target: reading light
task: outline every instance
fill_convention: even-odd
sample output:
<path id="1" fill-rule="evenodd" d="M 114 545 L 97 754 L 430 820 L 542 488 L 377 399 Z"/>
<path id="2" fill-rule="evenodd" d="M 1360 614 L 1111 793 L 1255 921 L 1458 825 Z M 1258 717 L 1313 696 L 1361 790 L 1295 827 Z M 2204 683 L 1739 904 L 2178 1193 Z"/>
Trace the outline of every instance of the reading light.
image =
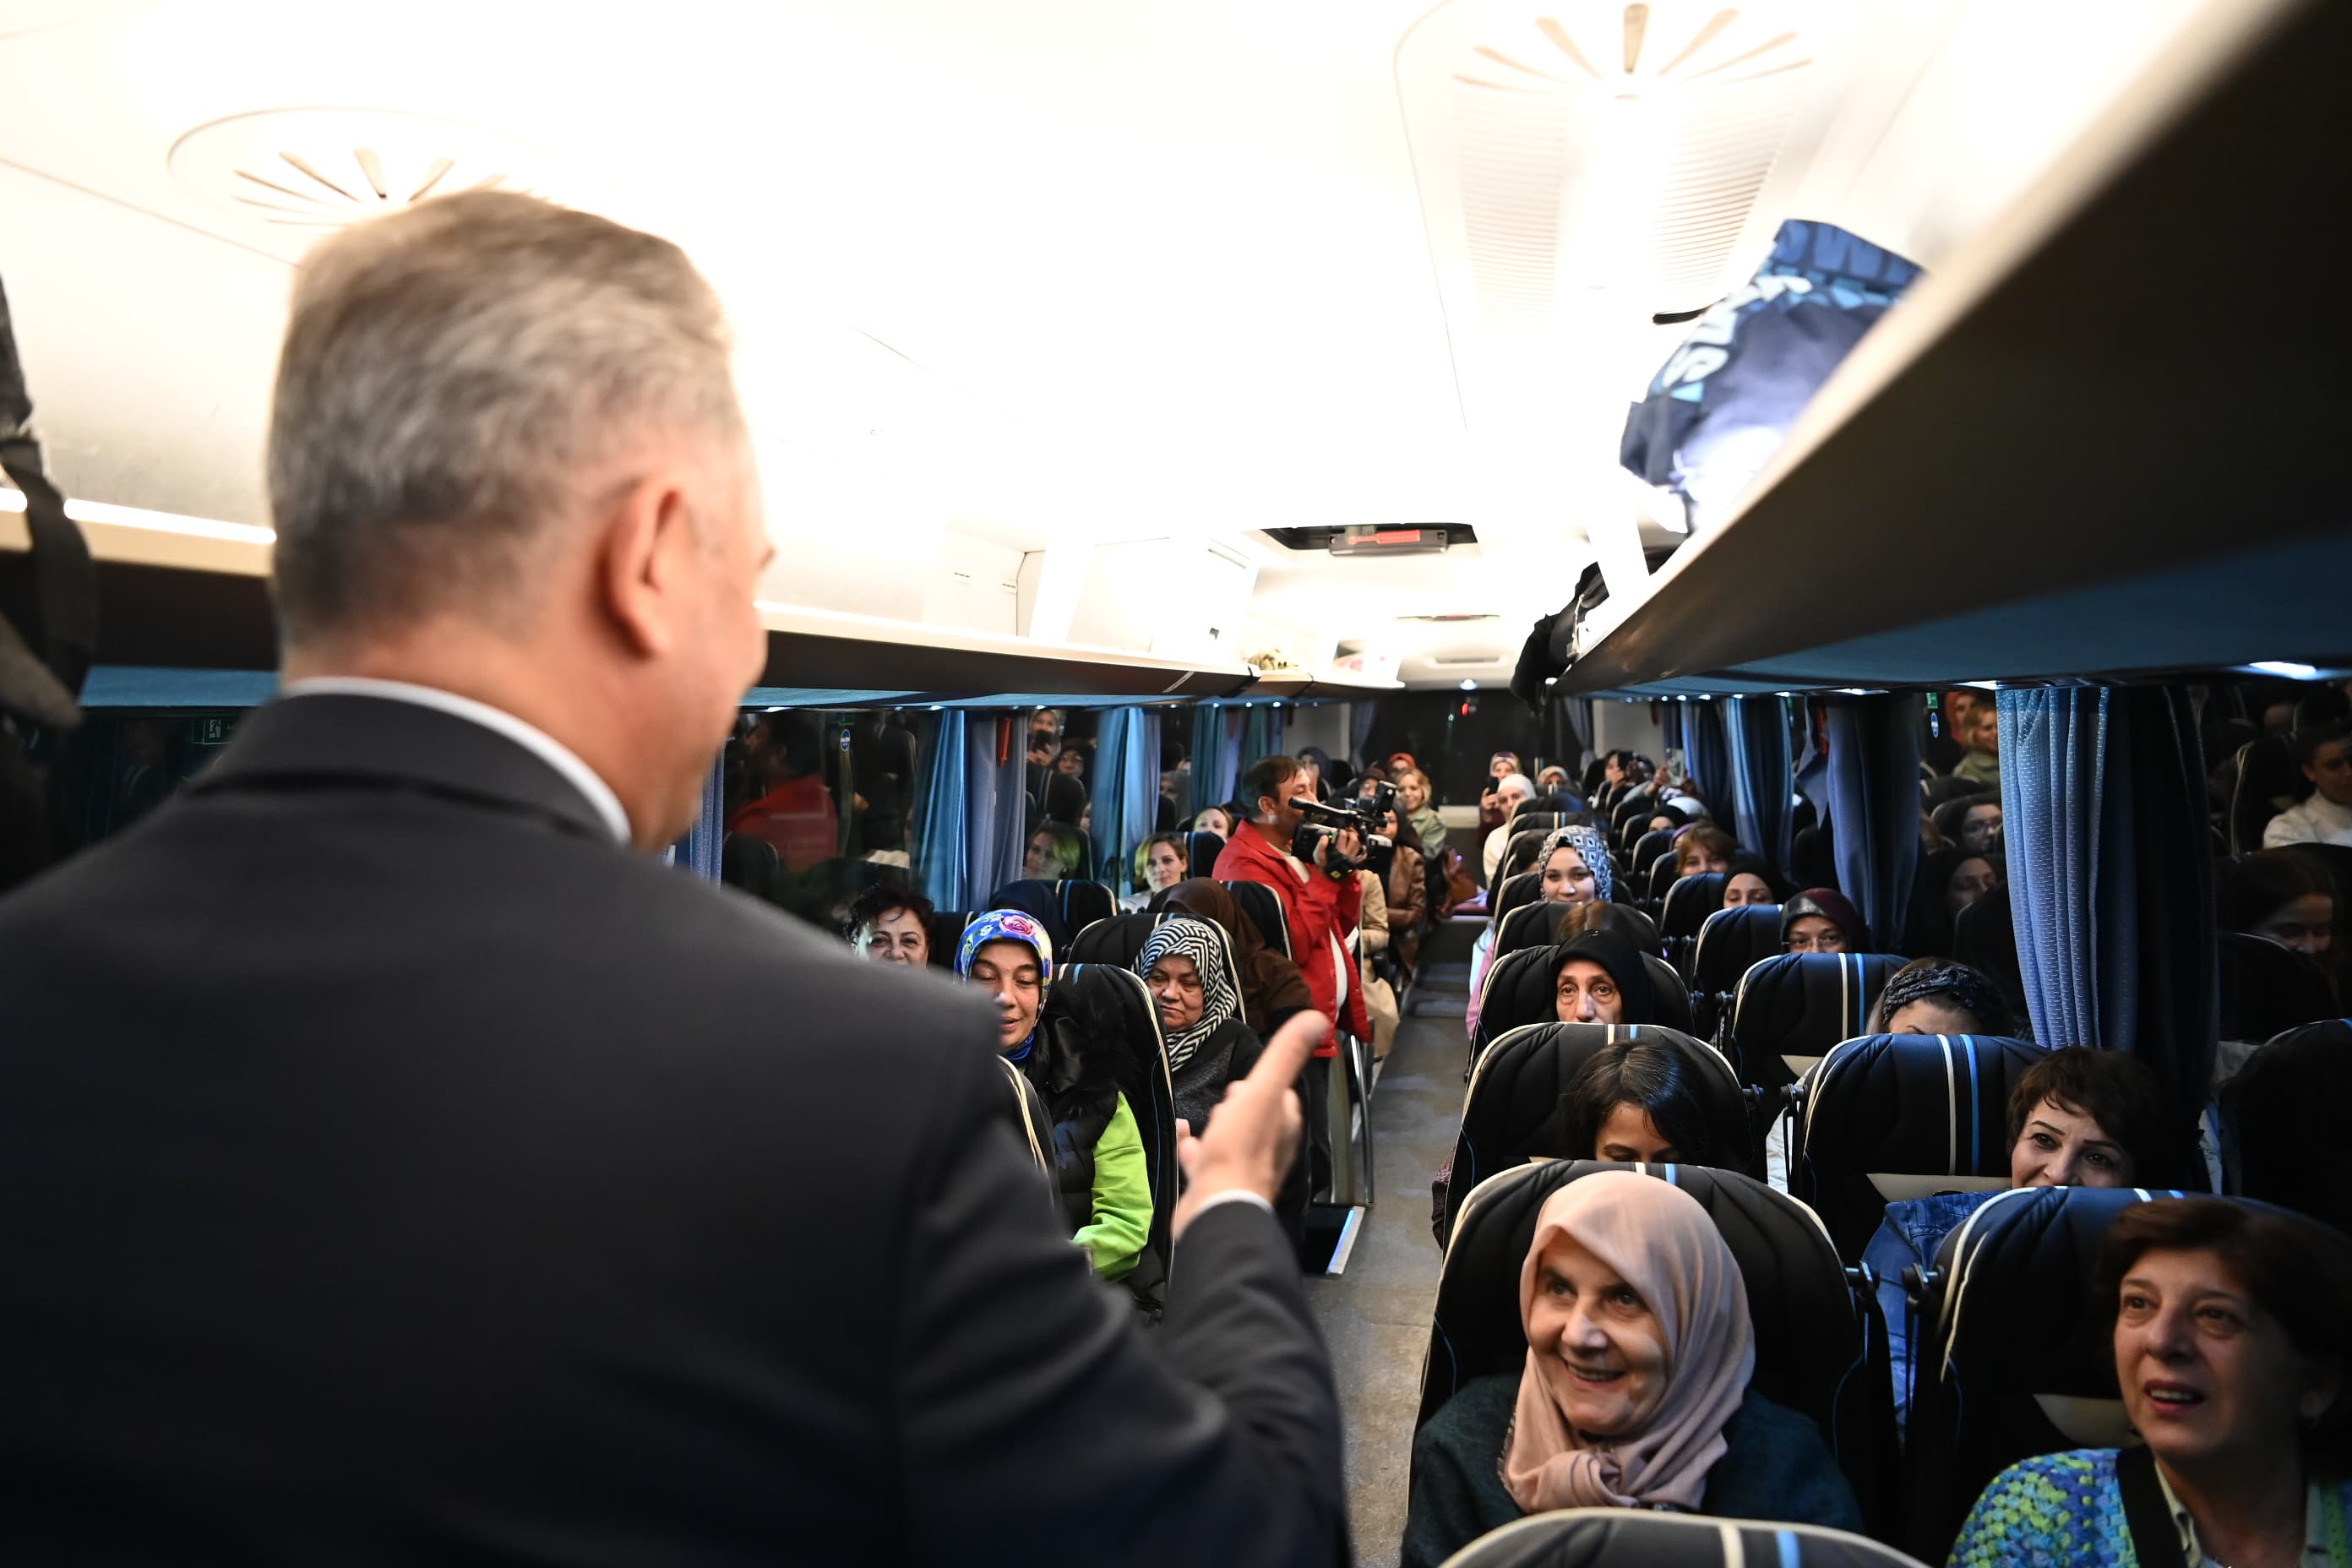
<path id="1" fill-rule="evenodd" d="M 1465 679 L 1459 682 L 1459 689 L 1465 691 L 1474 691 L 1478 689 L 1478 684 L 1475 679 Z"/>
<path id="2" fill-rule="evenodd" d="M 2316 666 L 2293 661 L 2271 660 L 2252 662 L 2249 668 L 2264 673 L 2294 679 L 2307 679 L 2320 673 Z"/>

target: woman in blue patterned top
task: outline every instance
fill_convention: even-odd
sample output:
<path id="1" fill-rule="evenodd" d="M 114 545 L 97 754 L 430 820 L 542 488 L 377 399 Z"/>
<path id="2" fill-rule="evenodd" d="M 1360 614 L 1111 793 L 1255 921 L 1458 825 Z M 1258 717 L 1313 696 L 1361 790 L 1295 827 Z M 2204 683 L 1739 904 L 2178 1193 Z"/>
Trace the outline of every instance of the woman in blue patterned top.
<path id="1" fill-rule="evenodd" d="M 2137 1205 L 2116 1219 L 2100 1254 L 2101 1292 L 2116 1311 L 2113 1348 L 2126 1409 L 2146 1448 L 2084 1450 L 2025 1459 L 1995 1478 L 1972 1510 L 1949 1558 L 1954 1568 L 2023 1568 L 2077 1563 L 2292 1568 L 2352 1564 L 2352 1401 L 2344 1397 L 2347 1349 L 2352 1349 L 2352 1243 L 2329 1228 L 2288 1214 L 2207 1197 Z"/>

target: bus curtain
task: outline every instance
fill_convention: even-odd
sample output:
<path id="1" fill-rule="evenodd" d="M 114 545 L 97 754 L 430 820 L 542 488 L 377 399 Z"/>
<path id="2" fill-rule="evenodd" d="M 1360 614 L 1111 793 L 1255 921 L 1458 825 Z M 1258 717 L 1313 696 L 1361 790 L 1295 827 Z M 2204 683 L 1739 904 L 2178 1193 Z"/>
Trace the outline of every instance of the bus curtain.
<path id="1" fill-rule="evenodd" d="M 2128 1050 L 2144 1057 L 2184 1107 L 2207 1103 L 2219 1026 L 2216 919 L 2201 754 L 2191 701 L 2183 690 L 2152 688 L 2001 690 L 1998 695 L 2006 857 L 2020 970 L 2037 1040 L 2050 1046 L 2087 1045 Z"/>
<path id="2" fill-rule="evenodd" d="M 1724 710 L 1718 702 L 1711 700 L 1681 704 L 1686 765 L 1695 791 L 1717 823 L 1727 819 L 1732 801 L 1730 756 L 1725 735 Z"/>
<path id="3" fill-rule="evenodd" d="M 1202 703 L 1194 708 L 1192 735 L 1192 794 L 1189 810 L 1194 815 L 1210 805 L 1222 805 L 1233 795 L 1237 780 L 1230 741 L 1232 725 L 1226 710 L 1218 704 Z"/>
<path id="4" fill-rule="evenodd" d="M 1241 731 L 1236 782 L 1240 772 L 1265 757 L 1284 752 L 1286 733 L 1286 717 L 1283 709 L 1268 704 L 1254 704 L 1247 706 Z"/>
<path id="5" fill-rule="evenodd" d="M 1751 696 L 1727 698 L 1725 731 L 1728 746 L 1737 836 L 1741 844 L 1760 856 L 1776 873 L 1786 874 L 1791 848 L 1791 762 L 1787 700 L 1778 697 Z"/>
<path id="6" fill-rule="evenodd" d="M 1026 792 L 1026 750 L 1010 734 L 1005 716 L 984 710 L 948 709 L 938 714 L 939 725 L 924 775 L 916 850 L 917 881 L 923 893 L 940 910 L 971 910 L 974 900 L 1022 876 L 1031 813 Z"/>
<path id="7" fill-rule="evenodd" d="M 714 883 L 720 880 L 724 824 L 724 751 L 706 775 L 698 816 L 688 831 L 672 847 L 669 856 L 670 863 Z"/>
<path id="8" fill-rule="evenodd" d="M 1153 831 L 1157 816 L 1160 766 L 1159 714 L 1136 706 L 1108 710 L 1101 715 L 1095 763 L 1091 838 L 1101 858 L 1097 874 L 1116 890 L 1126 890 L 1132 877 L 1134 848 Z"/>
<path id="9" fill-rule="evenodd" d="M 1918 858 L 1920 799 L 1919 771 L 1924 704 L 1916 694 L 1864 696 L 1832 701 L 1827 707 L 1828 754 L 1827 784 L 1839 889 L 1859 907 L 1876 952 L 1893 952 L 1903 938 Z"/>

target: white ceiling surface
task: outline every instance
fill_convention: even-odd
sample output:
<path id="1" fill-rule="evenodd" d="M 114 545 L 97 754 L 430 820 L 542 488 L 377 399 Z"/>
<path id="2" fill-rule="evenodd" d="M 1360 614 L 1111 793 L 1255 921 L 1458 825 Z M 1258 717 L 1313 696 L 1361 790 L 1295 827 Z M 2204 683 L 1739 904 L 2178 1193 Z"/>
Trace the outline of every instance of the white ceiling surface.
<path id="1" fill-rule="evenodd" d="M 257 473 L 269 369 L 300 231 L 269 230 L 211 204 L 173 176 L 172 148 L 196 127 L 255 110 L 349 106 L 457 121 L 545 150 L 553 191 L 679 239 L 729 298 L 783 561 L 770 591 L 800 602 L 914 617 L 950 530 L 1010 551 L 1175 533 L 1220 538 L 1260 563 L 1256 611 L 1409 653 L 1408 680 L 1500 676 L 1535 614 L 1559 606 L 1600 536 L 1631 525 L 1633 501 L 1610 466 L 1623 406 L 1677 334 L 1646 325 L 1654 290 L 1623 275 L 1560 312 L 1591 331 L 1557 341 L 1567 430 L 1488 414 L 1465 428 L 1497 360 L 1448 268 L 1443 181 L 1423 181 L 1434 30 L 1475 39 L 1601 2 L 1201 0 L 1181 6 L 951 0 L 674 0 L 661 7 L 425 0 L 398 8 L 216 0 L 146 5 L 0 0 L 0 258 L 58 476 L 86 498 L 245 521 L 266 521 Z M 1781 216 L 1831 219 L 1934 267 L 1964 245 L 2132 76 L 2200 0 L 1778 0 L 1768 6 L 1831 38 L 1783 149 L 1722 271 L 1743 275 Z M 1308 522 L 1471 521 L 1476 554 L 1367 563 L 1283 555 L 1246 531 Z M 1465 639 L 1396 616 L 1491 611 L 1498 668 L 1417 665 Z M 1655 0 L 1653 26 L 1693 30 L 1717 5 Z"/>

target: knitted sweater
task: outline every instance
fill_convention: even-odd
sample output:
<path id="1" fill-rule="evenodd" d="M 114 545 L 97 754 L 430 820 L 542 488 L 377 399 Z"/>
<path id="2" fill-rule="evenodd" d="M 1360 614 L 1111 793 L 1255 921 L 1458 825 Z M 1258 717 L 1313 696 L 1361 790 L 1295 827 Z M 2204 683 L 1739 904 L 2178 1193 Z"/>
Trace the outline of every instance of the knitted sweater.
<path id="1" fill-rule="evenodd" d="M 2027 1458 L 1995 1477 L 1970 1511 L 1949 1556 L 1949 1568 L 2066 1568 L 2082 1563 L 2106 1568 L 2137 1568 L 2138 1561 L 2126 1516 L 2113 1449 L 2086 1449 Z M 2352 1566 L 2352 1535 L 2347 1535 L 2347 1514 L 2352 1511 L 2352 1483 L 2326 1488 L 2321 1497 L 2322 1532 L 2326 1562 Z"/>

